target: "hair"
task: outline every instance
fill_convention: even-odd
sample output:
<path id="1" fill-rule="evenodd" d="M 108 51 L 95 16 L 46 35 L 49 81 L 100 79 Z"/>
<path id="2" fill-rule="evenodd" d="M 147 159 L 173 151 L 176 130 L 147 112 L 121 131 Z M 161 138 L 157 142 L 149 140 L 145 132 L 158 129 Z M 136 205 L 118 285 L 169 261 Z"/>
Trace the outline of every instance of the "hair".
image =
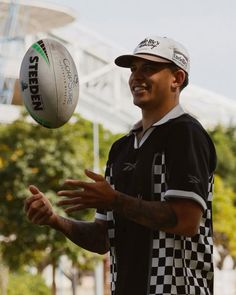
<path id="1" fill-rule="evenodd" d="M 180 91 L 182 91 L 189 83 L 189 76 L 187 72 L 185 71 L 184 71 L 185 73 L 185 79 L 183 83 L 180 87 Z M 170 68 L 172 72 L 177 72 L 175 71 L 181 70 L 183 71 L 183 69 L 180 68 L 180 67 L 173 63 L 171 63 L 170 65 L 169 63 L 169 68 Z"/>

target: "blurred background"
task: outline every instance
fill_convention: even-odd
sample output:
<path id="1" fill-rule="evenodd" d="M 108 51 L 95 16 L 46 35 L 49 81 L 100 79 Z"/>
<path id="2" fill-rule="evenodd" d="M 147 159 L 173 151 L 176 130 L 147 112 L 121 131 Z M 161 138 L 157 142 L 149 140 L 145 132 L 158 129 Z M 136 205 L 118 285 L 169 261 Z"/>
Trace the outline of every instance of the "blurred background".
<path id="1" fill-rule="evenodd" d="M 109 260 L 107 256 L 102 257 L 83 250 L 69 242 L 61 235 L 45 227 L 32 226 L 24 216 L 23 209 L 24 200 L 28 195 L 27 186 L 32 183 L 38 185 L 41 190 L 46 192 L 52 203 L 56 202 L 55 192 L 59 190 L 65 178 L 83 178 L 83 168 L 90 168 L 103 174 L 109 148 L 112 142 L 127 131 L 140 117 L 139 110 L 134 108 L 127 83 L 129 71 L 116 67 L 113 62 L 115 57 L 123 53 L 131 52 L 138 43 L 148 35 L 168 36 L 181 42 L 187 47 L 191 57 L 190 85 L 183 91 L 181 101 L 184 108 L 198 118 L 211 135 L 217 149 L 218 161 L 215 183 L 215 193 L 213 205 L 214 231 L 215 295 L 236 295 L 236 235 L 235 231 L 236 205 L 236 124 L 235 67 L 236 37 L 233 32 L 236 25 L 235 10 L 236 3 L 232 0 L 213 0 L 193 2 L 188 0 L 179 0 L 176 4 L 172 1 L 148 0 L 141 4 L 136 1 L 86 0 L 48 1 L 0 0 L 0 254 L 0 295 L 47 295 L 109 295 Z M 43 38 L 51 38 L 59 41 L 65 45 L 73 57 L 78 68 L 80 84 L 80 94 L 79 101 L 75 114 L 67 124 L 59 129 L 49 130 L 33 123 L 25 111 L 19 89 L 19 69 L 23 56 L 32 43 Z M 84 220 L 92 220 L 94 215 L 94 210 L 86 210 L 70 216 Z"/>

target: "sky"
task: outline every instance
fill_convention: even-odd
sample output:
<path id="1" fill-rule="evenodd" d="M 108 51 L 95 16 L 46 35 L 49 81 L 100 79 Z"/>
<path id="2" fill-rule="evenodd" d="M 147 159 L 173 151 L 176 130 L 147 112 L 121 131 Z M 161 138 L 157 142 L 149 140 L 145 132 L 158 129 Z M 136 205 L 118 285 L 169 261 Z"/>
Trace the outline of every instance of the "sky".
<path id="1" fill-rule="evenodd" d="M 236 76 L 235 72 L 236 66 L 236 0 L 230 0 L 147 0 L 143 1 L 137 0 L 47 0 L 46 2 L 56 3 L 71 8 L 78 13 L 78 22 L 84 26 L 123 48 L 127 48 L 127 53 L 132 52 L 136 45 L 148 35 L 156 35 L 170 37 L 182 43 L 188 49 L 191 60 L 190 83 L 236 100 L 236 95 L 235 91 L 236 83 Z"/>

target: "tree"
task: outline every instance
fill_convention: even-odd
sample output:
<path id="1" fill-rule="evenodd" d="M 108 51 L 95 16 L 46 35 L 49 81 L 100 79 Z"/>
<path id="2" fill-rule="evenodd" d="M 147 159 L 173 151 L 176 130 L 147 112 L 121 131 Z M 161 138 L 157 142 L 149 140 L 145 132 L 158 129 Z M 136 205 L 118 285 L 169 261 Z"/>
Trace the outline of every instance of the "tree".
<path id="1" fill-rule="evenodd" d="M 8 288 L 7 293 L 9 295 L 33 295 L 31 294 L 38 295 L 48 295 L 50 294 L 50 290 L 45 284 L 42 278 L 38 275 L 33 275 L 25 272 L 21 272 L 19 273 L 13 273 L 10 275 Z"/>
<path id="2" fill-rule="evenodd" d="M 236 127 L 232 126 L 227 128 L 219 125 L 214 128 L 214 129 L 209 131 L 212 138 L 216 147 L 217 155 L 217 167 L 216 174 L 220 176 L 222 179 L 236 191 L 236 182 L 235 178 L 236 172 Z"/>
<path id="3" fill-rule="evenodd" d="M 3 295 L 7 295 L 7 289 L 9 277 L 9 270 L 8 268 L 2 260 L 1 250 L 1 246 L 0 249 L 0 294 Z"/>
<path id="4" fill-rule="evenodd" d="M 215 188 L 213 206 L 213 213 L 214 235 L 214 242 L 217 248 L 221 258 L 217 266 L 221 269 L 223 265 L 224 260 L 227 255 L 231 255 L 236 260 L 236 235 L 235 228 L 236 212 L 236 208 L 234 204 L 235 198 L 235 194 L 233 190 L 228 186 L 226 186 L 220 177 L 216 175 L 215 180 Z"/>
<path id="5" fill-rule="evenodd" d="M 236 200 L 235 196 L 236 188 L 236 182 L 235 178 L 236 172 L 236 126 L 225 127 L 220 125 L 209 131 L 212 138 L 215 144 L 216 148 L 218 161 L 217 165 L 215 181 L 215 186 L 213 204 L 213 210 L 214 242 L 218 249 L 221 259 L 218 264 L 219 269 L 223 266 L 224 258 L 229 254 L 235 261 L 236 257 L 236 237 L 234 228 L 236 213 L 236 206 L 235 208 Z"/>
<path id="6" fill-rule="evenodd" d="M 35 265 L 40 272 L 49 264 L 53 264 L 54 270 L 57 265 L 60 257 L 65 254 L 72 259 L 75 264 L 82 250 L 78 247 L 69 247 L 65 237 L 61 234 L 47 227 L 41 227 L 30 224 L 27 219 L 23 211 L 23 206 L 25 198 L 29 195 L 27 188 L 29 184 L 35 184 L 46 194 L 54 205 L 54 208 L 57 199 L 55 192 L 61 189 L 66 178 L 84 178 L 83 168 L 93 168 L 92 137 L 92 123 L 85 120 L 78 116 L 74 116 L 74 123 L 69 123 L 58 129 L 47 129 L 38 125 L 32 124 L 27 122 L 27 117 L 23 115 L 20 119 L 9 125 L 0 125 L 0 177 L 1 181 L 0 192 L 1 203 L 0 212 L 0 233 L 4 238 L 2 245 L 2 256 L 4 260 L 11 269 L 21 269 L 23 265 Z M 103 155 L 107 154 L 108 148 L 115 137 L 107 131 L 100 127 L 100 136 L 103 140 L 101 155 L 101 163 L 105 163 L 105 158 Z M 73 217 L 86 220 L 92 216 L 94 210 L 85 210 L 72 215 Z M 60 213 L 64 214 L 58 207 L 57 209 Z"/>

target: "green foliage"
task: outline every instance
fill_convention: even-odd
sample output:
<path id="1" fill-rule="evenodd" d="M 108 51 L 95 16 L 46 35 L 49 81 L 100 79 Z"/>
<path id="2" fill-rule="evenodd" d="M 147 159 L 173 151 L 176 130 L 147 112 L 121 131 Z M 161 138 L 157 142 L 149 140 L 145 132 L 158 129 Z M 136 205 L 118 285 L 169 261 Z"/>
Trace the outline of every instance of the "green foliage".
<path id="1" fill-rule="evenodd" d="M 235 179 L 236 171 L 236 126 L 228 127 L 218 126 L 209 132 L 215 144 L 216 148 L 218 161 L 215 180 L 215 186 L 213 202 L 213 214 L 214 236 L 215 244 L 221 246 L 223 256 L 230 254 L 236 259 L 236 235 L 234 227 L 235 227 L 236 213 L 236 177 Z"/>
<path id="2" fill-rule="evenodd" d="M 50 295 L 51 293 L 50 289 L 47 287 L 44 281 L 41 276 L 37 275 L 32 275 L 28 273 L 20 272 L 22 273 L 15 273 L 10 275 L 9 280 L 7 294 L 10 295 Z"/>
<path id="3" fill-rule="evenodd" d="M 236 191 L 236 182 L 235 178 L 236 172 L 236 127 L 230 127 L 226 128 L 222 126 L 218 126 L 209 132 L 215 144 L 216 148 L 218 161 L 216 173 L 229 185 Z"/>
<path id="4" fill-rule="evenodd" d="M 111 147 L 112 143 L 123 135 L 124 134 L 116 134 L 112 135 L 111 132 L 105 129 L 104 129 L 102 125 L 100 125 L 99 128 L 99 136 L 100 140 L 99 145 L 100 165 L 101 169 L 105 168 L 106 161 L 108 156 L 108 151 L 107 146 Z"/>
<path id="5" fill-rule="evenodd" d="M 81 249 L 77 247 L 72 248 L 68 246 L 66 238 L 60 233 L 53 230 L 48 227 L 42 227 L 34 225 L 28 222 L 23 209 L 25 199 L 29 196 L 28 185 L 33 184 L 46 194 L 58 212 L 63 215 L 63 211 L 55 206 L 58 197 L 54 194 L 62 188 L 65 179 L 69 178 L 80 179 L 84 179 L 84 168 L 93 169 L 93 132 L 92 123 L 83 119 L 75 115 L 73 123 L 67 123 L 63 127 L 56 129 L 48 129 L 36 124 L 29 124 L 26 117 L 22 116 L 20 119 L 8 125 L 0 125 L 0 177 L 1 181 L 0 192 L 0 234 L 7 238 L 2 244 L 2 254 L 3 258 L 9 267 L 14 270 L 19 269 L 25 264 L 30 265 L 35 265 L 41 269 L 53 261 L 58 261 L 61 255 L 66 254 L 77 260 L 80 253 Z M 100 148 L 100 155 L 101 165 L 104 165 L 111 142 L 115 138 L 112 134 L 100 127 L 100 134 L 102 141 Z M 84 210 L 72 215 L 72 216 L 79 219 L 87 220 L 92 217 L 94 210 Z"/>
<path id="6" fill-rule="evenodd" d="M 215 180 L 215 185 L 213 207 L 213 215 L 215 238 L 215 244 L 220 245 L 226 249 L 230 254 L 236 258 L 236 233 L 235 228 L 236 212 L 236 208 L 234 204 L 235 200 L 235 192 L 230 187 L 226 186 L 220 177 L 216 175 Z"/>

